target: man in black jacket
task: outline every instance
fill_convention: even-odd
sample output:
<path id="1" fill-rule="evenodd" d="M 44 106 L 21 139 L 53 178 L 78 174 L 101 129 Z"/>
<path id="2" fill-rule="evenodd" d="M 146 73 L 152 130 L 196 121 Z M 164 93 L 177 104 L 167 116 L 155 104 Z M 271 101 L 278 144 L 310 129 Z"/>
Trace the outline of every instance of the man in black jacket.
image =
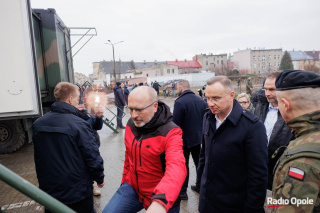
<path id="1" fill-rule="evenodd" d="M 276 94 L 276 90 L 275 81 L 277 76 L 279 72 L 273 72 L 267 76 L 264 86 L 265 96 L 260 96 L 259 95 L 254 114 L 263 122 L 266 128 L 266 132 L 268 140 L 268 189 L 271 190 L 273 181 L 273 172 L 275 164 L 282 154 L 285 148 L 294 137 L 286 123 L 283 119 L 278 109 L 278 104 Z M 274 157 L 273 155 L 277 149 L 279 149 Z"/>
<path id="2" fill-rule="evenodd" d="M 199 213 L 231 213 L 260 213 L 264 212 L 263 206 L 265 201 L 267 182 L 267 139 L 264 125 L 257 117 L 243 109 L 238 102 L 234 98 L 235 94 L 231 80 L 224 76 L 217 76 L 207 81 L 206 93 L 209 110 L 204 116 L 202 136 L 202 144 L 199 161 L 199 165 L 197 169 L 198 177 L 201 177 L 199 204 Z"/>
<path id="3" fill-rule="evenodd" d="M 95 140 L 94 133 L 89 123 L 82 117 L 86 114 L 80 112 L 76 107 L 78 105 L 80 93 L 78 87 L 68 82 L 61 82 L 55 87 L 54 94 L 57 101 L 51 106 L 51 111 L 40 118 L 33 124 L 33 134 L 35 166 L 39 183 L 39 188 L 76 211 L 86 213 L 93 211 L 93 192 L 92 181 L 96 181 L 100 189 L 104 184 L 103 161 L 101 157 Z"/>
<path id="4" fill-rule="evenodd" d="M 156 80 L 153 84 L 153 87 L 156 91 L 159 96 L 159 87 L 161 87 L 157 81 Z"/>
<path id="5" fill-rule="evenodd" d="M 125 129 L 125 128 L 122 123 L 122 120 L 125 103 L 125 100 L 123 92 L 121 88 L 121 83 L 119 82 L 117 82 L 113 89 L 114 91 L 115 103 L 117 107 L 117 128 Z"/>
<path id="6" fill-rule="evenodd" d="M 203 118 L 207 105 L 202 99 L 194 94 L 190 89 L 190 83 L 186 80 L 182 80 L 177 83 L 177 89 L 179 97 L 175 101 L 173 113 L 173 122 L 179 126 L 183 132 L 183 148 L 184 156 L 186 160 L 187 176 L 182 187 L 180 194 L 180 197 L 183 201 L 188 199 L 187 190 L 189 178 L 189 157 L 191 152 L 194 163 L 196 167 L 198 166 L 201 144 L 201 138 Z M 200 188 L 200 178 L 197 177 L 196 187 Z"/>

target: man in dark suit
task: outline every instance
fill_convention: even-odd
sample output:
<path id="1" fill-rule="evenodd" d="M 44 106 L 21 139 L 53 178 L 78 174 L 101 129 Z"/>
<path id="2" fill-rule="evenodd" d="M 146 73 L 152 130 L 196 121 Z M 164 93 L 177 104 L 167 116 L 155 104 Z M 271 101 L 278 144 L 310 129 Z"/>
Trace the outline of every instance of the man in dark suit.
<path id="1" fill-rule="evenodd" d="M 182 80 L 177 83 L 177 89 L 179 97 L 176 99 L 173 112 L 173 121 L 182 129 L 183 133 L 183 146 L 184 156 L 186 160 L 187 176 L 181 190 L 180 195 L 181 200 L 188 200 L 187 191 L 189 177 L 189 157 L 191 153 L 193 159 L 196 167 L 198 166 L 200 150 L 201 146 L 201 138 L 203 118 L 205 111 L 207 105 L 202 99 L 194 94 L 190 89 L 190 83 L 186 80 Z M 196 184 L 199 188 L 200 184 L 200 176 Z"/>
<path id="2" fill-rule="evenodd" d="M 268 141 L 268 189 L 271 190 L 273 181 L 273 173 L 274 167 L 276 163 L 284 151 L 289 142 L 295 138 L 290 129 L 282 117 L 278 108 L 278 103 L 276 95 L 276 88 L 275 84 L 276 78 L 279 72 L 273 72 L 267 76 L 266 80 L 264 84 L 264 89 L 265 95 L 259 97 L 255 110 L 254 114 L 263 122 L 266 128 L 266 132 Z M 277 149 L 279 149 L 274 157 L 273 155 Z"/>
<path id="3" fill-rule="evenodd" d="M 264 206 L 267 184 L 267 140 L 266 131 L 264 125 L 256 116 L 242 108 L 238 101 L 234 99 L 235 95 L 231 80 L 224 76 L 217 76 L 208 80 L 206 89 L 207 103 L 210 110 L 204 114 L 202 141 L 202 145 L 198 169 L 198 177 L 201 177 L 199 204 L 199 212 L 202 213 L 212 212 L 223 213 L 235 212 L 239 213 L 248 212 L 257 213 L 264 212 Z"/>

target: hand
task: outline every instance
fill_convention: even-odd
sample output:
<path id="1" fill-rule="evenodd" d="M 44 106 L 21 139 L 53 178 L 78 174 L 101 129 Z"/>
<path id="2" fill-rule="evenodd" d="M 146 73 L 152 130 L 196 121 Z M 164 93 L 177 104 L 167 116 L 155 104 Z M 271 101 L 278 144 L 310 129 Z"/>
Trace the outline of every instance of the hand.
<path id="1" fill-rule="evenodd" d="M 105 185 L 105 181 L 104 180 L 102 184 L 98 184 L 97 182 L 97 185 L 100 189 L 101 188 Z"/>
<path id="2" fill-rule="evenodd" d="M 98 110 L 98 111 L 95 115 L 95 117 L 99 117 L 98 118 L 102 117 L 104 112 L 102 107 L 99 103 Z"/>
<path id="3" fill-rule="evenodd" d="M 146 212 L 147 213 L 165 213 L 167 212 L 165 207 L 160 203 L 156 201 L 152 201 L 151 205 L 149 207 Z"/>

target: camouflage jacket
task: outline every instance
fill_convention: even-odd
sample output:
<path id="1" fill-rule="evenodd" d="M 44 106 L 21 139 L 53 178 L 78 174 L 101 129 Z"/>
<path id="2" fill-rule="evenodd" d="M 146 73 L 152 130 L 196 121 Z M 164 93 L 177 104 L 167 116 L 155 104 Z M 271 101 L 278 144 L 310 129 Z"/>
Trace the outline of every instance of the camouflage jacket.
<path id="1" fill-rule="evenodd" d="M 275 207 L 272 208 L 272 213 L 288 213 L 299 212 L 303 213 L 312 212 L 320 212 L 320 200 L 319 196 L 320 180 L 320 110 L 300 116 L 288 122 L 288 126 L 290 127 L 297 138 L 291 142 L 280 159 L 276 168 L 273 183 L 273 199 L 285 199 L 291 202 L 285 206 Z M 299 199 L 313 199 L 313 205 L 305 206 L 287 206 L 295 204 L 292 202 L 294 198 Z M 268 206 L 276 206 L 269 203 Z"/>

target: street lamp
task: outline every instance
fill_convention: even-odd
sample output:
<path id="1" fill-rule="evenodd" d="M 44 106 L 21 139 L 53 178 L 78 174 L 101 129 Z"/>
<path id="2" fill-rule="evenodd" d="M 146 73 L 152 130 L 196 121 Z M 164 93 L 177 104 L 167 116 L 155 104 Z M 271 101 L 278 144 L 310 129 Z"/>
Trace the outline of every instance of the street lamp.
<path id="1" fill-rule="evenodd" d="M 115 80 L 115 84 L 116 83 L 116 79 L 115 66 L 115 62 L 114 49 L 114 45 L 118 44 L 119 43 L 123 42 L 124 41 L 115 42 L 117 43 L 112 43 L 111 40 L 108 40 L 109 43 L 105 43 L 105 44 L 112 45 L 113 55 L 113 59 L 114 67 L 113 72 Z"/>

